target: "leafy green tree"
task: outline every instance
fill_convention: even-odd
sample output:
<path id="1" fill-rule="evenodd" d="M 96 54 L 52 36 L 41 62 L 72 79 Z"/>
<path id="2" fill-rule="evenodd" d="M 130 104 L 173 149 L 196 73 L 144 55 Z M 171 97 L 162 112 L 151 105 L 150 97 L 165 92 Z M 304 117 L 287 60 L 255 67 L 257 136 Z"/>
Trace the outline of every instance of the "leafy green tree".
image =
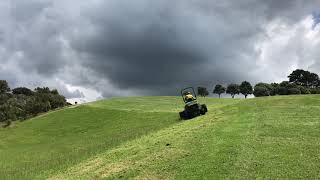
<path id="1" fill-rule="evenodd" d="M 247 81 L 243 81 L 240 86 L 240 90 L 241 94 L 243 94 L 245 97 L 246 100 L 247 96 L 253 93 L 253 89 L 252 85 L 248 82 Z"/>
<path id="2" fill-rule="evenodd" d="M 222 96 L 220 95 L 226 92 L 226 88 L 223 86 L 219 84 L 217 85 L 216 85 L 213 91 L 214 94 L 218 94 L 219 96 L 219 98 Z"/>
<path id="3" fill-rule="evenodd" d="M 232 84 L 228 85 L 226 92 L 226 93 L 230 94 L 233 99 L 237 93 L 238 95 L 240 92 L 240 88 L 238 84 Z"/>
<path id="4" fill-rule="evenodd" d="M 309 76 L 310 72 L 306 71 L 302 69 L 298 69 L 294 71 L 287 77 L 289 78 L 289 82 L 298 84 L 304 86 L 306 86 L 307 80 L 307 76 Z"/>
<path id="5" fill-rule="evenodd" d="M 57 89 L 53 89 L 52 91 L 51 89 L 51 94 L 55 95 L 59 95 L 59 93 Z"/>
<path id="6" fill-rule="evenodd" d="M 289 82 L 292 83 L 306 87 L 313 88 L 317 87 L 319 79 L 320 79 L 318 75 L 316 73 L 312 73 L 308 71 L 306 71 L 302 69 L 298 69 L 294 71 L 287 77 L 289 78 Z"/>
<path id="7" fill-rule="evenodd" d="M 320 81 L 319 79 L 316 83 L 316 88 L 320 88 Z"/>
<path id="8" fill-rule="evenodd" d="M 17 87 L 19 88 L 14 88 L 12 91 L 12 93 L 16 95 L 20 94 L 28 96 L 31 96 L 35 93 L 33 91 L 25 87 Z"/>
<path id="9" fill-rule="evenodd" d="M 209 93 L 207 89 L 208 88 L 202 87 L 198 87 L 198 95 L 204 97 L 209 95 Z"/>
<path id="10" fill-rule="evenodd" d="M 38 87 L 36 89 L 35 87 L 35 92 L 40 93 L 44 93 L 48 94 L 51 93 L 50 89 L 47 87 L 42 87 L 44 88 Z"/>
<path id="11" fill-rule="evenodd" d="M 7 82 L 8 81 L 2 80 L 0 80 L 0 94 L 6 93 L 10 91 L 10 88 Z"/>
<path id="12" fill-rule="evenodd" d="M 58 108 L 66 106 L 67 104 L 65 97 L 59 94 L 59 92 L 55 89 L 51 90 L 47 87 L 40 88 L 40 87 L 36 88 L 35 92 L 27 88 L 23 87 L 19 87 L 12 90 L 12 93 L 8 93 L 10 89 L 6 81 L 0 81 L 0 122 L 4 122 L 8 125 L 10 125 L 11 121 L 20 120 L 24 120 L 30 117 L 36 116 L 37 114 L 49 111 L 49 110 Z"/>
<path id="13" fill-rule="evenodd" d="M 310 84 L 308 85 L 312 88 L 315 88 L 319 86 L 319 84 L 318 84 L 320 80 L 319 76 L 317 74 L 313 73 L 311 73 L 309 77 L 309 79 L 308 79 Z"/>

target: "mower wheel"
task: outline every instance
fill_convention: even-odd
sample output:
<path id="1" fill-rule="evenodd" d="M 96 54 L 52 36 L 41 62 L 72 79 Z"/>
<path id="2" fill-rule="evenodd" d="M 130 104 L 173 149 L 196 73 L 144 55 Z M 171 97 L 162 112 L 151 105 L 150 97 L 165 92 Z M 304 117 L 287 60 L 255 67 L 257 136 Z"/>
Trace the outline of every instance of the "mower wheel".
<path id="1" fill-rule="evenodd" d="M 189 118 L 188 113 L 185 111 L 183 111 L 179 113 L 180 117 L 180 119 L 185 120 Z"/>
<path id="2" fill-rule="evenodd" d="M 202 106 L 201 104 L 201 108 L 200 111 L 201 115 L 205 115 L 208 110 L 207 111 L 207 107 L 204 103 Z"/>

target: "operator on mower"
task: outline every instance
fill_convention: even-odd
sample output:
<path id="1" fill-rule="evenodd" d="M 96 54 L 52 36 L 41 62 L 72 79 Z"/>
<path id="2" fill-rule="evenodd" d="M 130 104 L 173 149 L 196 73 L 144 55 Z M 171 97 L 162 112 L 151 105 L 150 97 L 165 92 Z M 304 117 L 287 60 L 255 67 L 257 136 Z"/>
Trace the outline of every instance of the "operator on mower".
<path id="1" fill-rule="evenodd" d="M 196 100 L 196 98 L 194 98 L 191 92 L 186 92 L 185 95 L 184 99 L 185 97 L 186 102 L 190 102 Z"/>

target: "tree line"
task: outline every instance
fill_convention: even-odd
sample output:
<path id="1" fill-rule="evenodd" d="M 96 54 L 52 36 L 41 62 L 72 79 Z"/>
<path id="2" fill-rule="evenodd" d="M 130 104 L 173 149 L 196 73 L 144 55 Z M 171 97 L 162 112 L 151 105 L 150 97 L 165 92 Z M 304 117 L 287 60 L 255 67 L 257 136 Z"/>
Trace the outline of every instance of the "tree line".
<path id="1" fill-rule="evenodd" d="M 45 112 L 66 106 L 68 104 L 64 96 L 60 95 L 56 89 L 51 90 L 47 87 L 38 87 L 33 90 L 31 90 L 25 87 L 21 87 L 15 88 L 11 90 L 6 80 L 0 80 L 0 124 L 4 124 L 4 127 L 9 126 L 13 120 L 14 121 L 20 120 L 22 121 L 35 116 L 41 113 Z"/>
<path id="2" fill-rule="evenodd" d="M 288 95 L 311 94 L 320 94 L 320 79 L 318 74 L 300 69 L 297 69 L 291 73 L 288 77 L 288 81 L 284 81 L 280 83 L 264 83 L 262 82 L 257 84 L 253 87 L 248 81 L 244 81 L 240 84 L 230 84 L 226 86 L 219 84 L 216 85 L 213 90 L 213 93 L 218 95 L 220 99 L 222 93 L 223 94 L 226 93 L 231 95 L 232 99 L 236 95 L 243 94 L 245 98 L 252 94 L 256 97 L 268 96 L 283 95 Z M 204 97 L 210 94 L 205 87 L 198 87 L 198 94 Z"/>

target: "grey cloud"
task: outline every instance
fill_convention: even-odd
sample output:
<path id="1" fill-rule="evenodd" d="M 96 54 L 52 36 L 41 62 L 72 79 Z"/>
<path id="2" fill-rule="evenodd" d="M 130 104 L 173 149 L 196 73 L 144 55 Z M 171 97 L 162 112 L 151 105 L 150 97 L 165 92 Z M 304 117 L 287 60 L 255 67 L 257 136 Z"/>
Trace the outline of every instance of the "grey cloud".
<path id="1" fill-rule="evenodd" d="M 136 8 L 132 10 L 128 7 L 114 10 L 111 17 L 103 15 L 105 6 L 100 10 L 95 10 L 92 17 L 96 31 L 93 36 L 85 37 L 78 37 L 74 42 L 73 47 L 79 51 L 92 55 L 90 59 L 85 63 L 99 72 L 121 88 L 142 88 L 150 86 L 157 88 L 162 87 L 166 85 L 171 86 L 175 84 L 189 84 L 193 82 L 199 81 L 210 76 L 216 77 L 221 75 L 213 73 L 219 69 L 215 67 L 227 69 L 231 66 L 225 66 L 228 61 L 234 61 L 237 57 L 239 51 L 245 52 L 251 49 L 250 39 L 256 35 L 255 31 L 260 28 L 243 27 L 240 31 L 234 30 L 230 27 L 232 22 L 225 22 L 221 19 L 213 17 L 208 18 L 206 13 L 192 7 L 193 6 L 181 8 L 182 4 L 178 4 L 173 7 L 162 6 L 158 7 L 144 1 L 140 4 L 149 4 L 150 9 L 146 11 L 142 11 L 148 7 L 142 7 L 139 12 Z M 251 20 L 232 20 L 235 21 L 245 22 L 247 26 Z M 248 45 L 239 45 L 244 42 L 248 42 Z M 232 32 L 225 32 L 228 28 Z M 250 61 L 246 64 L 250 67 Z M 198 17 L 193 15 L 199 13 Z M 233 38 L 240 36 L 237 40 Z M 188 13 L 189 9 L 193 13 Z"/>
<path id="2" fill-rule="evenodd" d="M 84 63 L 89 67 L 97 71 L 101 77 L 108 78 L 112 83 L 120 88 L 155 89 L 167 86 L 171 87 L 197 83 L 208 84 L 222 79 L 226 82 L 239 81 L 243 79 L 256 80 L 245 73 L 254 67 L 254 58 L 257 54 L 254 49 L 254 44 L 263 34 L 264 23 L 267 19 L 266 14 L 275 17 L 290 8 L 290 12 L 300 7 L 299 1 L 283 1 L 279 7 L 275 7 L 276 1 L 244 1 L 240 2 L 228 1 L 220 2 L 194 1 L 187 3 L 180 1 L 173 3 L 166 1 L 157 2 L 141 1 L 135 1 L 136 5 L 128 1 L 124 3 L 112 3 L 108 2 L 86 13 L 87 20 L 91 22 L 95 32 L 89 35 L 82 34 L 74 40 L 72 46 L 80 52 L 86 53 L 91 57 Z M 248 8 L 252 9 L 256 14 L 248 13 Z"/>
<path id="3" fill-rule="evenodd" d="M 263 74 L 259 75 L 255 70 L 261 66 L 256 61 L 261 55 L 260 51 L 256 49 L 257 43 L 268 38 L 266 27 L 269 22 L 278 20 L 288 25 L 292 25 L 314 11 L 314 7 L 320 4 L 315 0 L 308 1 L 294 0 L 253 0 L 235 1 L 231 0 L 221 1 L 184 1 L 180 0 L 174 1 L 165 0 L 159 1 L 138 0 L 81 2 L 72 0 L 40 1 L 35 0 L 31 1 L 23 0 L 19 1 L 8 1 L 12 7 L 10 15 L 5 19 L 12 18 L 9 26 L 0 26 L 0 48 L 5 47 L 9 52 L 0 53 L 0 57 L 8 57 L 17 52 L 21 52 L 22 56 L 18 58 L 11 58 L 19 67 L 17 72 L 27 74 L 31 72 L 44 81 L 59 78 L 72 85 L 92 88 L 103 93 L 104 96 L 144 94 L 159 95 L 176 94 L 177 90 L 183 86 L 194 85 L 210 86 L 214 83 L 228 83 L 249 80 L 253 82 L 266 80 Z M 284 52 L 278 52 L 279 57 L 292 57 Z M 81 96 L 81 91 L 75 94 L 69 97 Z M 274 60 L 270 59 L 270 64 L 278 64 Z M 278 68 L 283 68 L 288 64 L 284 63 Z M 16 80 L 12 77 L 11 81 L 19 81 L 18 75 Z"/>

